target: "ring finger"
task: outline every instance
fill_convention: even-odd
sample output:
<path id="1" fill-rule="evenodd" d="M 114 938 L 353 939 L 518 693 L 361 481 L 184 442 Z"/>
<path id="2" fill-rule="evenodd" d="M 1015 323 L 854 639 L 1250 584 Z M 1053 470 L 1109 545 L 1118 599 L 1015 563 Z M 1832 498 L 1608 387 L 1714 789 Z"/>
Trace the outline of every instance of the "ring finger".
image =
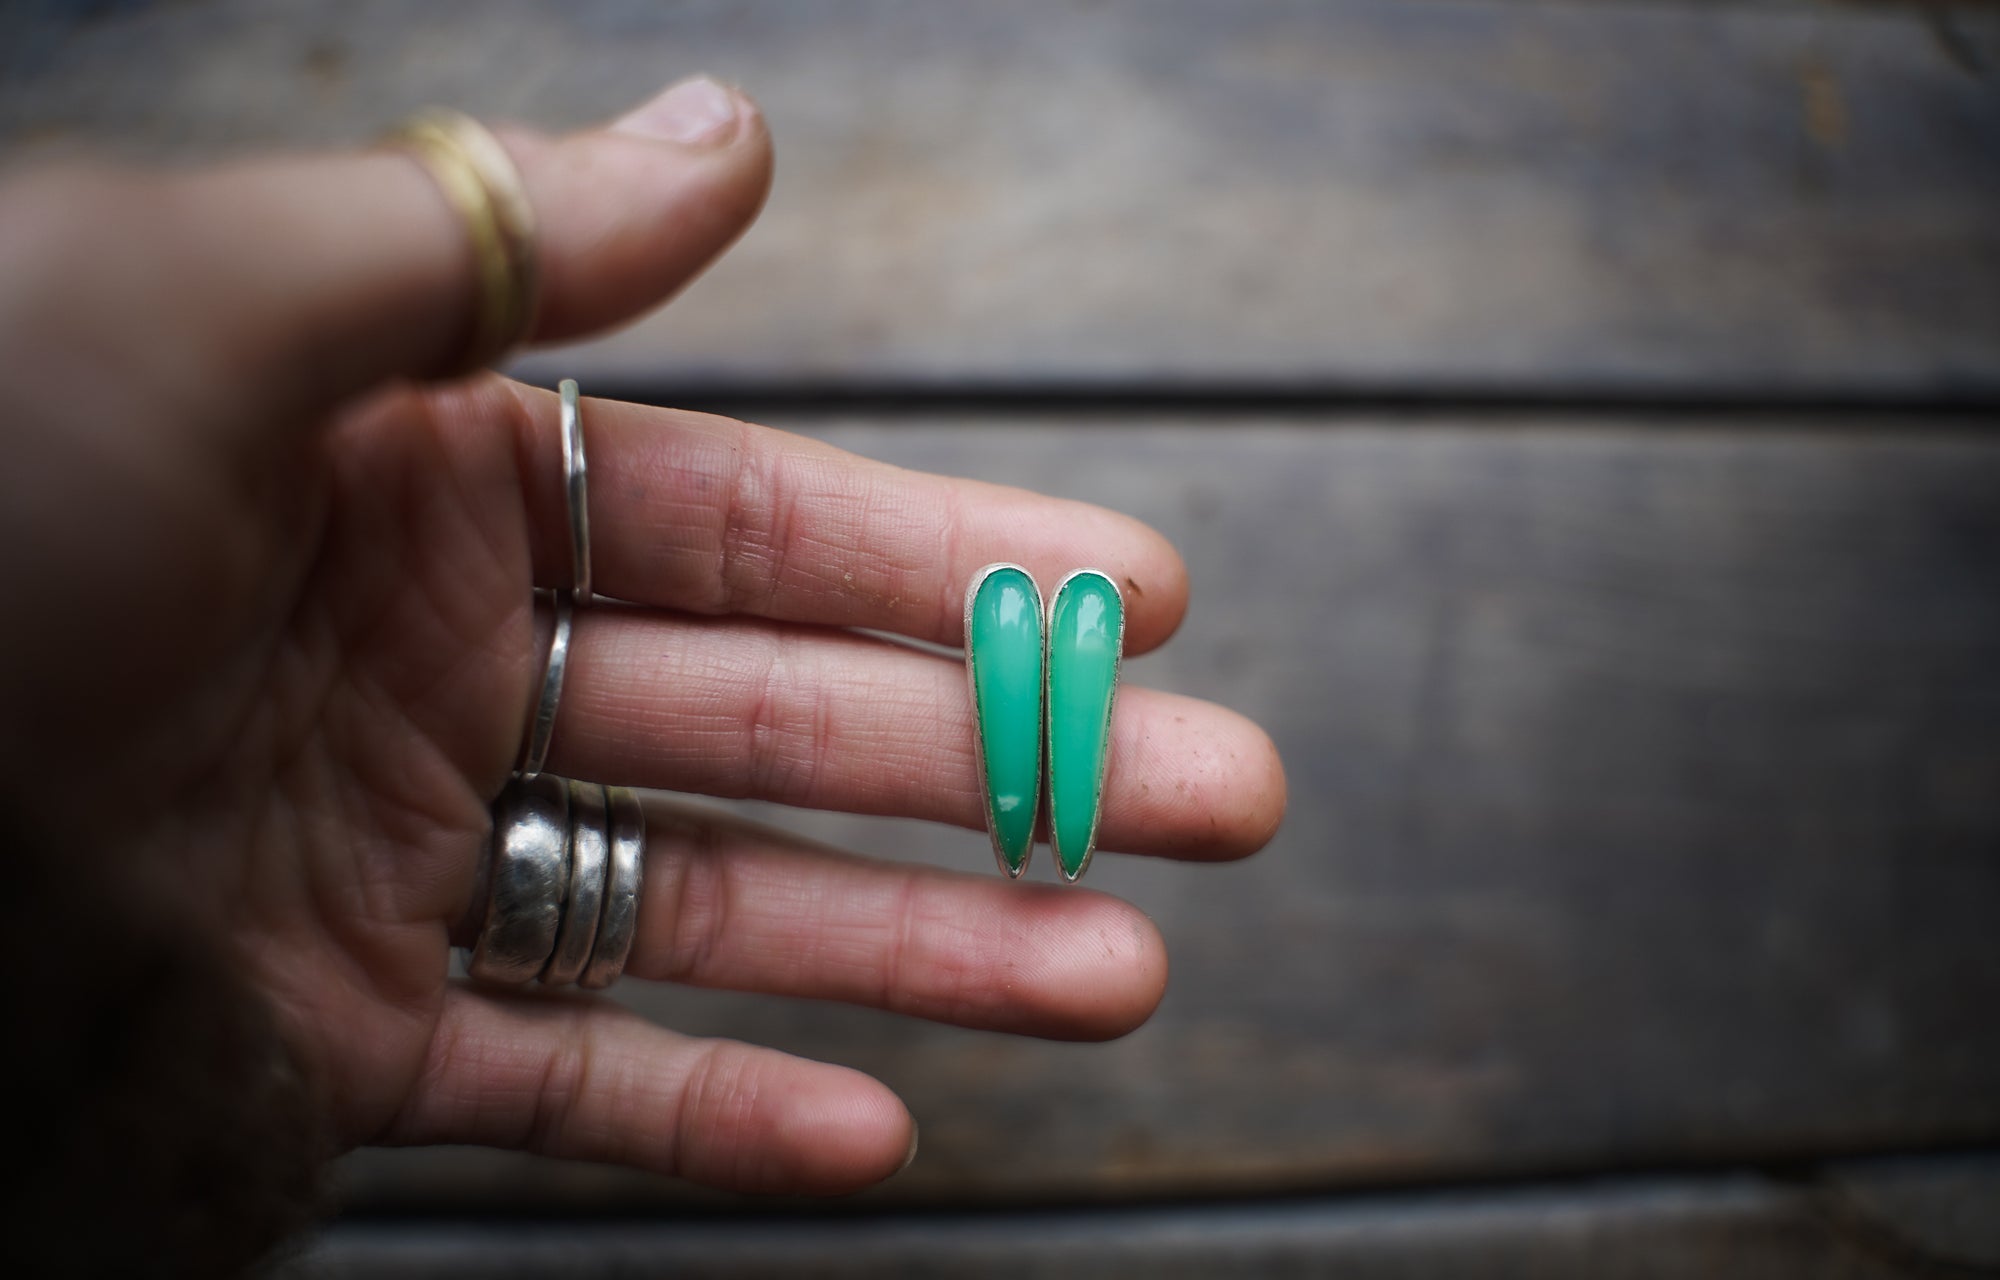
<path id="1" fill-rule="evenodd" d="M 848 1002 L 961 1026 L 1062 1039 L 1106 1039 L 1127 1033 L 1149 1017 L 1164 992 L 1166 961 L 1163 940 L 1148 917 L 1124 901 L 1090 890 L 1011 884 L 993 877 L 862 858 L 696 806 L 650 797 L 646 802 L 646 871 L 626 977 L 707 987 Z M 476 931 L 468 916 L 453 933 L 455 944 L 469 946 Z"/>
<path id="2" fill-rule="evenodd" d="M 969 1027 L 1069 1039 L 1105 1039 L 1125 1034 L 1149 1017 L 1165 990 L 1166 958 L 1159 932 L 1140 911 L 1106 895 L 874 862 L 811 845 L 728 817 L 656 800 L 648 804 L 646 881 L 628 974 L 642 978 L 855 1003 Z M 887 1176 L 909 1135 L 908 1117 L 880 1085 L 851 1071 L 744 1045 L 684 1039 L 588 1000 L 535 998 L 454 987 L 419 1088 L 381 1139 L 392 1142 L 471 1141 L 632 1163 L 721 1185 L 760 1190 L 840 1191 Z"/>
<path id="3" fill-rule="evenodd" d="M 651 980 L 849 1002 L 962 1026 L 1063 1039 L 1106 1039 L 1127 1033 L 1149 1017 L 1164 992 L 1167 962 L 1161 936 L 1143 912 L 1113 897 L 1086 890 L 1008 884 L 994 877 L 864 859 L 696 807 L 655 800 L 648 804 L 646 881 L 628 975 Z"/>

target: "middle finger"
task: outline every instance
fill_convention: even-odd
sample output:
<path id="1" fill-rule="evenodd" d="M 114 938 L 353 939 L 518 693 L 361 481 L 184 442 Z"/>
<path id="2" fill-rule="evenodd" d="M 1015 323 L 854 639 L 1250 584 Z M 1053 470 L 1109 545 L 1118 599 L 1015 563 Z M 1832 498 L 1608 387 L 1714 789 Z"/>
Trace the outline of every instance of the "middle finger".
<path id="1" fill-rule="evenodd" d="M 962 662 L 866 635 L 738 618 L 705 619 L 609 605 L 578 613 L 548 767 L 556 773 L 610 783 L 868 814 L 913 817 L 977 828 L 985 821 L 973 745 L 972 713 Z M 1215 704 L 1129 686 L 1118 696 L 1099 845 L 1108 850 L 1206 861 L 1247 856 L 1269 841 L 1283 812 L 1285 784 L 1274 746 L 1256 724 Z"/>
<path id="2" fill-rule="evenodd" d="M 1040 885 L 1015 885 L 990 876 L 874 861 L 814 845 L 728 817 L 652 798 L 647 808 L 647 870 L 629 975 L 650 980 L 849 1002 L 968 1027 L 1066 1039 L 1107 1039 L 1127 1033 L 1150 1017 L 1164 992 L 1167 958 L 1159 931 L 1139 909 L 1102 893 Z"/>

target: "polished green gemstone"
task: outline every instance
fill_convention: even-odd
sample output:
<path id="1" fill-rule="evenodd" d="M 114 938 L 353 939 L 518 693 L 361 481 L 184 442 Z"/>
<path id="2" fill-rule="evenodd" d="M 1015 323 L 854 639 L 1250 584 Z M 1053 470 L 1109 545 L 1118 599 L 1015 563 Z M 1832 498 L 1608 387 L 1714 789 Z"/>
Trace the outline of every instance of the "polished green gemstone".
<path id="1" fill-rule="evenodd" d="M 966 613 L 967 649 L 989 821 L 997 856 L 1009 875 L 1020 876 L 1032 851 L 1041 786 L 1041 748 L 1043 680 L 1042 603 L 1033 579 L 1024 571 L 1010 565 L 988 569 L 969 589 Z"/>
<path id="2" fill-rule="evenodd" d="M 1047 740 L 1052 844 L 1062 875 L 1071 881 L 1081 875 L 1094 845 L 1110 748 L 1110 720 L 1116 690 L 1123 637 L 1122 599 L 1113 581 L 1093 569 L 1072 574 L 1058 589 L 1050 607 Z"/>

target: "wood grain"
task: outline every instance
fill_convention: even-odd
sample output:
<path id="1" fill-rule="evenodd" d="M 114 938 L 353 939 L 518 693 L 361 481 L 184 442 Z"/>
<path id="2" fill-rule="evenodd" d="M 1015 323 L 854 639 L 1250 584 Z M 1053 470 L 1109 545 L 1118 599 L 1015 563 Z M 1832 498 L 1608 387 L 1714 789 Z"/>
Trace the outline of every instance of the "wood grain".
<path id="1" fill-rule="evenodd" d="M 539 1222 L 458 1226 L 434 1223 L 351 1223 L 335 1228 L 286 1275 L 397 1280 L 468 1275 L 519 1278 L 589 1274 L 679 1274 L 741 1278 L 808 1274 L 825 1277 L 1306 1277 L 1476 1277 L 1480 1280 L 1759 1277 L 1775 1280 L 1875 1280 L 1918 1275 L 1969 1275 L 2000 1260 L 1990 1228 L 1982 1240 L 1941 1236 L 1925 1222 L 1986 1220 L 2000 1187 L 2000 1164 L 1987 1160 L 1916 1162 L 1893 1175 L 1910 1188 L 1895 1215 L 1859 1213 L 1839 1189 L 1847 1170 L 1810 1184 L 1739 1173 L 1417 1193 L 1356 1199 L 1101 1210 L 1086 1214 L 1028 1213 L 776 1217 L 613 1223 Z"/>
<path id="2" fill-rule="evenodd" d="M 103 145 L 144 155 L 198 155 L 277 144 L 360 141 L 431 100 L 551 126 L 581 125 L 699 68 L 742 81 L 765 102 L 780 148 L 779 180 L 763 225 L 674 310 L 584 350 L 529 362 L 534 374 L 633 385 L 1298 387 L 1350 392 L 1998 399 L 2000 388 L 2000 15 L 1978 6 L 1600 5 L 1363 0 L 1041 0 L 974 6 L 883 0 L 820 7 L 765 0 L 310 4 L 309 0 L 221 0 L 203 5 L 11 5 L 0 19 L 0 143 L 16 159 Z"/>
<path id="3" fill-rule="evenodd" d="M 702 992 L 628 989 L 630 1002 L 676 1027 L 759 1040 L 876 1072 L 907 1098 L 923 1129 L 922 1155 L 874 1201 L 1017 1203 L 1328 1188 L 1582 1169 L 1772 1159 L 2000 1140 L 2000 963 L 1991 928 L 2000 905 L 2000 446 L 1896 421 L 1859 434 L 1714 421 L 1663 430 L 1608 419 L 1558 428 L 1453 422 L 963 419 L 880 425 L 800 418 L 784 423 L 892 461 L 1093 497 L 1146 518 L 1178 541 L 1194 575 L 1194 606 L 1181 636 L 1126 677 L 1220 700 L 1270 728 L 1291 772 L 1292 812 L 1274 847 L 1239 867 L 1100 858 L 1091 884 L 1130 897 L 1160 921 L 1174 959 L 1166 1005 L 1147 1028 L 1111 1046 L 1042 1045 L 832 1006 Z M 365 1154 L 347 1169 L 356 1203 L 654 1204 L 681 1192 L 635 1176 L 450 1151 Z M 759 814 L 864 851 L 987 870 L 984 834 L 766 810 Z"/>

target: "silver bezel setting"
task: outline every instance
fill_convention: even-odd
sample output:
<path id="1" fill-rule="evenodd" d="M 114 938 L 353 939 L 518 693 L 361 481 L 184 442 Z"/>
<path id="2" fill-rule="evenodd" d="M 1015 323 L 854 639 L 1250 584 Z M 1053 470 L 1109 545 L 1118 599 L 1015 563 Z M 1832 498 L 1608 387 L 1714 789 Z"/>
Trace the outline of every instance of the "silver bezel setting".
<path id="1" fill-rule="evenodd" d="M 1118 621 L 1110 695 L 1106 700 L 1102 731 L 1104 744 L 1097 787 L 1097 801 L 1082 856 L 1073 875 L 1066 871 L 1059 842 L 1055 792 L 1053 785 L 1053 732 L 1045 727 L 1043 737 L 1045 755 L 1043 771 L 1049 792 L 1049 841 L 1058 874 L 1065 883 L 1074 884 L 1085 874 L 1093 857 L 1105 803 L 1113 743 L 1111 727 L 1120 685 L 1126 624 L 1126 603 L 1116 580 L 1103 570 L 1085 567 L 1063 576 L 1049 597 L 1044 622 L 1043 704 L 1045 721 L 1053 718 L 1052 681 L 1055 612 L 1064 592 L 1078 577 L 1093 576 L 1103 579 L 1118 602 Z"/>
<path id="2" fill-rule="evenodd" d="M 968 584 L 964 597 L 963 638 L 981 811 L 998 868 L 1009 880 L 1023 877 L 1032 859 L 1036 842 L 1035 833 L 1041 818 L 1040 800 L 1045 786 L 1047 681 L 1048 658 L 1045 604 L 1037 583 L 1026 567 L 1010 562 L 994 562 L 978 570 Z M 983 720 L 980 716 L 972 624 L 974 607 L 980 588 L 989 577 L 1001 571 L 1016 571 L 1024 577 L 1033 596 L 1035 612 L 1043 619 L 1042 652 L 1042 704 L 1037 717 L 1036 783 L 1031 800 L 1030 842 L 1018 869 L 1010 866 L 1000 843 L 992 813 L 991 790 L 986 767 Z"/>

